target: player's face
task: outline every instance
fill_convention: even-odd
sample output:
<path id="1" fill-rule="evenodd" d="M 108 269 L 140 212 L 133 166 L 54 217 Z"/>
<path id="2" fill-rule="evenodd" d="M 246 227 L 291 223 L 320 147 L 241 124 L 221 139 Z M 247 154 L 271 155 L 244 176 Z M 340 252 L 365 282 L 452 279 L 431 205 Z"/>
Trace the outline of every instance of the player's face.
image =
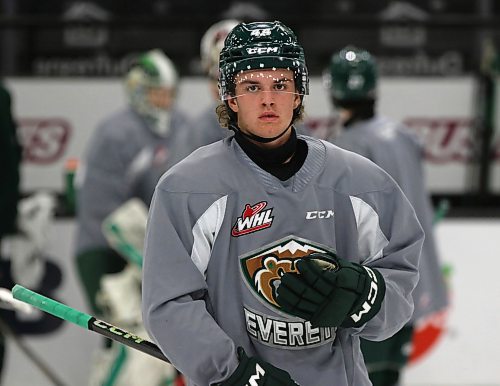
<path id="1" fill-rule="evenodd" d="M 293 115 L 293 110 L 299 106 L 300 98 L 295 89 L 294 74 L 292 70 L 279 69 L 275 70 L 267 69 L 263 70 L 250 70 L 237 75 L 235 79 L 235 97 L 228 100 L 229 107 L 237 114 L 239 128 L 244 132 L 267 138 L 279 135 L 290 125 Z M 267 145 L 270 146 L 278 146 L 288 139 L 290 133 Z"/>
<path id="2" fill-rule="evenodd" d="M 152 87 L 148 89 L 147 95 L 148 101 L 152 106 L 157 108 L 162 109 L 168 110 L 172 104 L 174 99 L 174 91 L 163 87 Z"/>

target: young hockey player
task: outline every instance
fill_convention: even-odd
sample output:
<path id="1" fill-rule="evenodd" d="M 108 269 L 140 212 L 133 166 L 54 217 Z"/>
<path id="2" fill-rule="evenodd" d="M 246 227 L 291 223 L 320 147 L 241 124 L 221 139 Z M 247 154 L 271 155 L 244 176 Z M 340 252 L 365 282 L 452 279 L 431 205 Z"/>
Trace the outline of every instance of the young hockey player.
<path id="1" fill-rule="evenodd" d="M 425 234 L 419 268 L 420 278 L 413 295 L 415 310 L 410 322 L 394 336 L 383 342 L 362 341 L 361 345 L 371 380 L 375 386 L 390 386 L 398 384 L 400 370 L 407 362 L 412 333 L 415 322 L 445 308 L 447 304 L 446 290 L 437 254 L 432 227 L 432 210 L 429 197 L 426 191 L 422 167 L 424 153 L 421 144 L 409 130 L 401 124 L 375 113 L 376 91 L 378 74 L 375 59 L 368 51 L 350 45 L 332 55 L 327 75 L 327 83 L 333 104 L 338 111 L 343 128 L 340 135 L 332 139 L 336 145 L 365 156 L 389 173 L 397 182 L 414 208 Z"/>
<path id="2" fill-rule="evenodd" d="M 296 134 L 293 123 L 301 117 L 309 80 L 303 50 L 292 30 L 278 21 L 240 24 L 229 33 L 220 56 L 220 88 L 222 103 L 218 110 L 220 122 L 235 131 L 233 136 L 197 150 L 167 172 L 157 185 L 150 209 L 145 243 L 143 278 L 143 318 L 147 330 L 168 358 L 189 379 L 190 385 L 247 385 L 370 386 L 359 345 L 360 337 L 375 340 L 387 339 L 409 320 L 413 310 L 411 293 L 418 280 L 417 266 L 424 235 L 411 206 L 396 184 L 383 170 L 364 158 L 323 141 Z"/>

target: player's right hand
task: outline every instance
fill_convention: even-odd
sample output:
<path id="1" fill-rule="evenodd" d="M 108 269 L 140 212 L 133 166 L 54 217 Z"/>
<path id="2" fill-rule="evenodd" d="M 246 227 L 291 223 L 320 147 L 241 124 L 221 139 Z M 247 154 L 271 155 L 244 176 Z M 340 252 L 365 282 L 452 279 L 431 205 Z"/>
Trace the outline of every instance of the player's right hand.
<path id="1" fill-rule="evenodd" d="M 244 386 L 248 385 L 277 386 L 298 386 L 298 383 L 295 382 L 287 372 L 272 365 L 257 357 L 248 357 L 242 347 L 238 347 L 237 353 L 238 351 L 239 364 L 233 374 L 225 381 L 219 384 L 219 386 Z"/>
<path id="2" fill-rule="evenodd" d="M 378 270 L 355 263 L 331 254 L 315 252 L 304 258 L 296 261 L 297 273 L 287 272 L 281 278 L 281 283 L 277 290 L 277 302 L 283 311 L 310 321 L 313 327 L 360 327 L 374 317 L 379 311 L 385 295 L 385 280 Z"/>

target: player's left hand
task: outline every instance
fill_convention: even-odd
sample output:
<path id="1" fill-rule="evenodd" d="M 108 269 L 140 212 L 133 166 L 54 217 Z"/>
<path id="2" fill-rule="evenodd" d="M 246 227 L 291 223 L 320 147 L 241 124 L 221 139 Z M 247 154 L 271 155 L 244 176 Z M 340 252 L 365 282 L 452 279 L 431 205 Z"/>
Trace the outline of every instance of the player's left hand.
<path id="1" fill-rule="evenodd" d="M 281 307 L 283 311 L 310 321 L 314 327 L 359 327 L 375 316 L 380 309 L 385 293 L 385 282 L 382 275 L 375 269 L 360 265 L 330 254 L 322 253 L 314 253 L 296 262 L 297 273 L 291 272 L 286 273 L 282 276 L 280 285 L 277 290 L 277 302 Z"/>

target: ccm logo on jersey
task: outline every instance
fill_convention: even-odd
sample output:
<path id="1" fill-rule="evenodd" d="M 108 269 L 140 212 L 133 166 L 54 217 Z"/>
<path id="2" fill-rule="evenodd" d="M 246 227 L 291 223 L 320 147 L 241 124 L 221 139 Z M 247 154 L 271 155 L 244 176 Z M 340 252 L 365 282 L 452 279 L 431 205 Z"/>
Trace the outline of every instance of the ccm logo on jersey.
<path id="1" fill-rule="evenodd" d="M 274 218 L 271 214 L 273 208 L 271 208 L 264 210 L 267 205 L 266 200 L 253 205 L 246 204 L 241 217 L 238 217 L 232 229 L 231 234 L 233 237 L 237 237 L 262 230 L 271 227 Z"/>
<path id="2" fill-rule="evenodd" d="M 334 211 L 332 210 L 317 210 L 315 211 L 308 211 L 306 214 L 306 218 L 307 220 L 320 219 L 326 219 L 330 218 L 334 216 Z"/>

